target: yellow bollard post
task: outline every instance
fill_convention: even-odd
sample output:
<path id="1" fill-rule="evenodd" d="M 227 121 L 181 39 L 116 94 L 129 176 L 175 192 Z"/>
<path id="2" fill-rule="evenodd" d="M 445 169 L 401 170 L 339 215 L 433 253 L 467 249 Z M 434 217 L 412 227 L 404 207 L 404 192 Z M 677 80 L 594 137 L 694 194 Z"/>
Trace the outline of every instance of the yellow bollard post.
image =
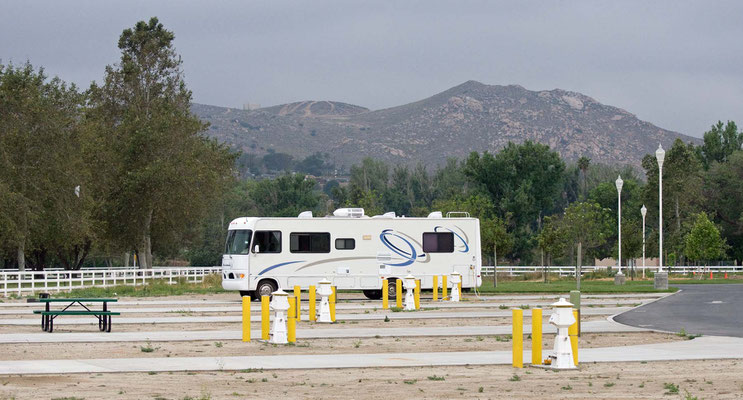
<path id="1" fill-rule="evenodd" d="M 418 310 L 420 309 L 420 299 L 421 285 L 421 281 L 420 279 L 416 279 L 416 286 L 414 292 L 414 297 L 415 309 Z"/>
<path id="2" fill-rule="evenodd" d="M 460 279 L 460 282 L 458 282 L 458 289 L 460 297 L 460 300 L 463 299 L 462 284 Z"/>
<path id="3" fill-rule="evenodd" d="M 287 319 L 287 342 L 290 343 L 296 343 L 296 318 L 291 317 Z"/>
<path id="4" fill-rule="evenodd" d="M 442 275 L 442 300 L 446 300 L 447 299 L 448 287 L 447 278 L 449 278 L 445 275 Z"/>
<path id="5" fill-rule="evenodd" d="M 297 304 L 294 296 L 288 296 L 289 308 L 287 312 L 287 319 L 292 318 L 296 318 L 296 304 Z"/>
<path id="6" fill-rule="evenodd" d="M 531 347 L 532 361 L 532 365 L 542 365 L 542 308 L 532 308 L 531 327 L 531 332 L 532 342 Z"/>
<path id="7" fill-rule="evenodd" d="M 301 300 L 301 287 L 295 284 L 294 289 L 294 295 L 297 300 L 297 306 L 295 310 L 295 316 L 297 320 L 297 323 L 300 322 L 301 316 L 300 318 L 301 312 L 300 308 Z"/>
<path id="8" fill-rule="evenodd" d="M 269 296 L 261 296 L 261 339 L 267 341 L 269 340 L 270 321 Z"/>
<path id="9" fill-rule="evenodd" d="M 396 283 L 396 307 L 398 308 L 402 308 L 402 296 L 403 298 L 402 280 L 397 278 Z"/>
<path id="10" fill-rule="evenodd" d="M 438 276 L 434 275 L 433 278 L 433 289 L 432 300 L 435 301 L 433 302 L 438 301 Z"/>
<path id="11" fill-rule="evenodd" d="M 250 330 L 251 315 L 250 308 L 250 296 L 243 296 L 242 299 L 242 342 L 250 342 L 251 331 Z"/>
<path id="12" fill-rule="evenodd" d="M 512 366 L 516 368 L 523 368 L 523 309 L 512 309 L 512 316 L 513 322 L 512 331 Z"/>
<path id="13" fill-rule="evenodd" d="M 309 286 L 309 320 L 313 322 L 316 321 L 316 290 L 315 286 Z"/>
<path id="14" fill-rule="evenodd" d="M 387 279 L 383 279 L 382 287 L 382 291 L 383 309 L 389 309 L 389 294 L 388 281 Z"/>
<path id="15" fill-rule="evenodd" d="M 573 309 L 573 315 L 576 321 L 573 325 L 570 326 L 568 331 L 571 343 L 572 350 L 574 362 L 575 366 L 578 366 L 578 327 L 579 321 L 578 310 Z"/>
<path id="16" fill-rule="evenodd" d="M 332 323 L 336 322 L 336 300 L 334 295 L 331 295 L 329 299 L 329 305 L 330 317 Z"/>
<path id="17" fill-rule="evenodd" d="M 331 289 L 332 289 L 332 293 L 331 298 L 332 298 L 332 302 L 335 303 L 337 302 L 337 288 L 336 286 L 332 286 Z"/>

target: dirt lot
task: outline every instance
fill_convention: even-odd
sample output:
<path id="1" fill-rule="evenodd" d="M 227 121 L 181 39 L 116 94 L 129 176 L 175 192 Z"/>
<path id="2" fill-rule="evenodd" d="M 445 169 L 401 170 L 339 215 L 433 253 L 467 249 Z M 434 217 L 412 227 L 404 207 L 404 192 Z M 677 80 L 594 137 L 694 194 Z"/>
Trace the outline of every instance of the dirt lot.
<path id="1" fill-rule="evenodd" d="M 269 371 L 227 371 L 208 373 L 172 373 L 88 374 L 0 377 L 0 399 L 31 399 L 69 398 L 86 399 L 264 399 L 289 398 L 316 399 L 467 398 L 490 399 L 534 399 L 539 398 L 562 399 L 738 399 L 743 398 L 743 360 L 716 360 L 690 363 L 669 362 L 584 364 L 578 371 L 556 372 L 534 368 L 516 369 L 506 366 L 492 366 L 391 368 Z"/>
<path id="2" fill-rule="evenodd" d="M 512 346 L 509 335 L 501 336 L 441 337 L 395 338 L 396 337 L 353 339 L 317 339 L 299 340 L 296 346 L 279 346 L 257 341 L 246 343 L 237 340 L 219 341 L 168 342 L 68 343 L 2 344 L 0 348 L 3 360 L 66 359 L 123 358 L 150 357 L 179 357 L 294 354 L 365 353 L 440 351 L 483 351 L 510 350 Z M 646 344 L 682 340 L 679 336 L 657 333 L 623 333 L 619 334 L 583 334 L 579 342 L 582 348 Z M 551 349 L 554 342 L 554 335 L 544 335 L 544 350 Z M 530 348 L 530 340 L 525 340 L 526 349 Z"/>

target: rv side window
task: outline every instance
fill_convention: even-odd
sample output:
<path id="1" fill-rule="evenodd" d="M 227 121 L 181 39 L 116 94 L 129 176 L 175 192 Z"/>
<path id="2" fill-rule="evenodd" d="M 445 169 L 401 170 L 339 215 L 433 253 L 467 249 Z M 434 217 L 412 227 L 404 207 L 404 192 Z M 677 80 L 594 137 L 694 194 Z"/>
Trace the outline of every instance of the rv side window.
<path id="1" fill-rule="evenodd" d="M 339 238 L 335 240 L 335 248 L 339 250 L 351 250 L 355 249 L 355 239 L 349 238 Z"/>
<path id="2" fill-rule="evenodd" d="M 450 253 L 454 251 L 454 242 L 453 233 L 449 232 L 427 232 L 423 234 L 423 250 L 427 253 Z"/>
<path id="3" fill-rule="evenodd" d="M 290 252 L 295 253 L 330 253 L 330 233 L 290 233 Z"/>
<path id="4" fill-rule="evenodd" d="M 225 254 L 248 254 L 250 247 L 250 241 L 252 233 L 252 230 L 229 230 L 226 245 Z"/>
<path id="5" fill-rule="evenodd" d="M 258 253 L 281 253 L 281 231 L 256 231 L 254 237 L 253 243 L 253 247 L 258 246 Z"/>

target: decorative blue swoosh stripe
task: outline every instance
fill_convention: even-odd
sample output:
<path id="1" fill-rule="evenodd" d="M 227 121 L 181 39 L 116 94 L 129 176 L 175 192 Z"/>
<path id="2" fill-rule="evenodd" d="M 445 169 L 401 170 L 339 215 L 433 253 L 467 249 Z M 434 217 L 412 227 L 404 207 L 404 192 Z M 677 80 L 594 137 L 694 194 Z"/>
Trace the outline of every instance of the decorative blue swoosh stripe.
<path id="1" fill-rule="evenodd" d="M 276 264 L 272 266 L 268 267 L 261 271 L 258 275 L 261 275 L 269 271 L 282 266 L 291 264 L 305 262 L 303 261 L 290 261 L 292 262 L 287 262 Z"/>
<path id="2" fill-rule="evenodd" d="M 395 266 L 406 266 L 412 264 L 418 256 L 416 251 L 413 245 L 407 240 L 401 236 L 393 233 L 391 229 L 385 229 L 379 236 L 382 243 L 399 256 L 404 258 L 406 260 L 400 263 L 390 264 L 386 264 L 384 265 Z M 404 241 L 410 248 L 410 252 L 400 249 L 396 246 L 389 242 L 389 241 L 386 237 L 387 235 L 391 235 L 396 237 Z"/>
<path id="3" fill-rule="evenodd" d="M 469 247 L 468 244 L 459 234 L 448 228 L 437 226 L 434 229 L 435 233 L 436 231 L 437 233 L 439 228 L 444 229 L 452 233 L 458 238 L 461 240 L 465 247 L 465 250 L 458 250 L 463 253 L 467 253 L 469 251 Z"/>

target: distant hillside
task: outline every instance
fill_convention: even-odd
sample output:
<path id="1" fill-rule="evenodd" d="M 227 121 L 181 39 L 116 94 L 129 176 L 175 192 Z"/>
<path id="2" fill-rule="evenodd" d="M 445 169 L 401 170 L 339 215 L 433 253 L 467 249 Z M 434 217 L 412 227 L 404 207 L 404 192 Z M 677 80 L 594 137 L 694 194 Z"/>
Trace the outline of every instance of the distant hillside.
<path id="1" fill-rule="evenodd" d="M 660 142 L 667 149 L 677 137 L 697 143 L 699 139 L 666 130 L 640 120 L 625 110 L 602 104 L 583 94 L 558 89 L 547 91 L 531 91 L 516 85 L 503 86 L 487 85 L 474 81 L 469 81 L 421 101 L 372 112 L 363 107 L 338 102 L 310 101 L 282 105 L 251 111 L 195 104 L 192 111 L 201 118 L 211 123 L 209 135 L 245 152 L 264 154 L 270 149 L 302 158 L 316 152 L 328 152 L 337 166 L 347 168 L 368 155 L 395 163 L 413 164 L 421 161 L 428 165 L 442 164 L 448 157 L 463 158 L 473 151 L 497 152 L 509 142 L 536 141 L 549 145 L 570 161 L 585 156 L 602 163 L 640 165 L 643 155 L 654 152 Z"/>

